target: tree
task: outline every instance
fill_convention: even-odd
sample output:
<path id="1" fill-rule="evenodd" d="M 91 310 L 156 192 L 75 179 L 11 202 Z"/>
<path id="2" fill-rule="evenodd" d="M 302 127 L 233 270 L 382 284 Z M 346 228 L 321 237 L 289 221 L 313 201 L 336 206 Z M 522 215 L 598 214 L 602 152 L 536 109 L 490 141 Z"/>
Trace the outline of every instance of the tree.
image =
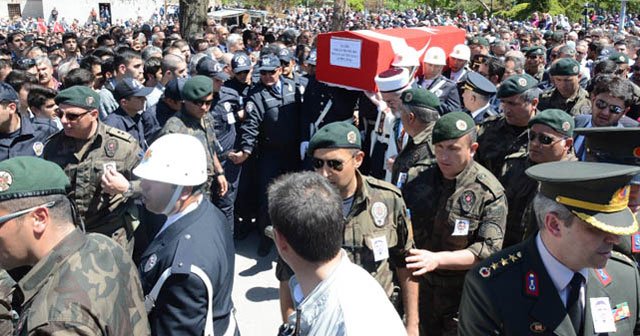
<path id="1" fill-rule="evenodd" d="M 331 31 L 340 31 L 345 29 L 345 18 L 346 4 L 346 0 L 334 0 L 333 13 L 331 25 Z"/>
<path id="2" fill-rule="evenodd" d="M 203 25 L 206 21 L 208 1 L 196 0 L 180 0 L 179 4 L 180 16 L 179 14 L 180 32 L 181 36 L 185 39 L 189 39 L 197 33 L 202 32 L 203 28 Z"/>

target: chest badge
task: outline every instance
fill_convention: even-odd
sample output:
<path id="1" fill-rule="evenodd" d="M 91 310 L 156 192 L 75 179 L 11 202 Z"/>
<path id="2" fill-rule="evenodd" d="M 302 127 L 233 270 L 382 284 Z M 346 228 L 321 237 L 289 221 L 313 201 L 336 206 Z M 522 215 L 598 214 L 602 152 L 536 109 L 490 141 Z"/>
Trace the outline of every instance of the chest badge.
<path id="1" fill-rule="evenodd" d="M 156 254 L 152 254 L 149 258 L 145 264 L 143 271 L 145 272 L 149 272 L 152 268 L 153 269 L 157 262 L 157 258 Z"/>
<path id="2" fill-rule="evenodd" d="M 118 148 L 118 144 L 116 140 L 114 139 L 109 139 L 106 143 L 104 149 L 105 147 L 105 154 L 109 157 L 113 157 L 115 154 Z"/>
<path id="3" fill-rule="evenodd" d="M 388 213 L 388 211 L 387 207 L 384 203 L 380 202 L 376 202 L 372 205 L 371 212 L 372 216 L 374 220 L 374 224 L 378 227 L 383 227 L 385 223 L 384 222 L 385 219 Z"/>
<path id="4" fill-rule="evenodd" d="M 461 207 L 464 212 L 469 212 L 473 207 L 475 203 L 476 199 L 475 194 L 470 190 L 465 190 L 460 197 L 460 203 Z"/>
<path id="5" fill-rule="evenodd" d="M 35 142 L 32 147 L 33 147 L 34 152 L 36 155 L 37 156 L 41 156 L 43 152 L 44 146 L 45 145 L 41 142 Z"/>
<path id="6" fill-rule="evenodd" d="M 546 328 L 542 323 L 538 322 L 534 322 L 530 324 L 530 331 L 534 332 L 535 333 L 541 333 L 545 332 Z"/>

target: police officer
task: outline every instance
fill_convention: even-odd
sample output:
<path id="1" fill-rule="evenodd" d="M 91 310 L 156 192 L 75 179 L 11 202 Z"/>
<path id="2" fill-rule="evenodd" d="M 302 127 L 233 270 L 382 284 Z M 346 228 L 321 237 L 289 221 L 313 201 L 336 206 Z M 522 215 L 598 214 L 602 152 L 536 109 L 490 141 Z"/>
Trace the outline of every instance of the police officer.
<path id="1" fill-rule="evenodd" d="M 0 248 L 3 252 L 0 268 L 9 269 L 30 265 L 30 270 L 14 287 L 11 307 L 14 311 L 15 335 L 60 334 L 74 332 L 87 334 L 102 335 L 108 330 L 125 335 L 150 335 L 148 320 L 145 313 L 139 277 L 134 263 L 124 250 L 110 239 L 98 234 L 85 234 L 78 226 L 71 201 L 66 197 L 66 191 L 70 186 L 69 180 L 61 168 L 54 163 L 33 157 L 17 157 L 0 162 L 0 221 L 3 229 L 0 235 Z"/>
<path id="2" fill-rule="evenodd" d="M 178 330 L 183 334 L 194 335 L 239 335 L 234 315 L 231 296 L 234 272 L 234 250 L 232 238 L 224 216 L 206 197 L 207 170 L 209 165 L 205 148 L 199 138 L 185 134 L 167 134 L 155 141 L 148 149 L 143 160 L 133 171 L 141 180 L 142 196 L 146 208 L 153 213 L 166 215 L 167 219 L 142 256 L 139 268 L 152 335 L 175 335 Z"/>
<path id="3" fill-rule="evenodd" d="M 576 161 L 572 148 L 573 138 L 574 120 L 570 115 L 560 109 L 547 109 L 536 114 L 529 122 L 527 155 L 515 155 L 507 157 L 499 180 L 505 188 L 509 208 L 503 248 L 514 245 L 522 241 L 526 235 L 530 235 L 535 227 L 535 219 L 531 212 L 531 203 L 538 189 L 538 183 L 525 174 L 526 169 L 536 164 L 557 161 Z"/>
<path id="4" fill-rule="evenodd" d="M 117 83 L 114 92 L 114 97 L 119 105 L 118 109 L 108 115 L 104 121 L 105 124 L 129 133 L 138 143 L 143 151 L 148 147 L 148 143 L 145 137 L 146 131 L 145 126 L 156 127 L 155 125 L 144 125 L 143 120 L 142 113 L 145 113 L 146 105 L 146 96 L 153 91 L 153 87 L 146 87 L 134 79 L 126 77 Z"/>
<path id="5" fill-rule="evenodd" d="M 44 143 L 48 137 L 57 132 L 57 127 L 50 119 L 36 118 L 32 120 L 21 116 L 19 112 L 19 97 L 15 90 L 8 84 L 0 81 L 0 109 L 3 116 L 2 126 L 0 126 L 0 161 L 6 159 L 17 156 L 41 156 L 44 148 Z"/>
<path id="6" fill-rule="evenodd" d="M 63 168 L 71 183 L 68 196 L 75 202 L 82 217 L 87 231 L 101 233 L 111 237 L 129 251 L 133 252 L 133 233 L 139 223 L 138 211 L 132 199 L 139 191 L 137 182 L 128 182 L 132 179 L 131 170 L 139 162 L 142 153 L 136 140 L 128 133 L 106 125 L 98 120 L 99 95 L 87 86 L 74 86 L 60 92 L 55 100 L 59 108 L 57 113 L 63 125 L 63 130 L 51 137 L 44 148 L 43 158 L 56 163 Z"/>
<path id="7" fill-rule="evenodd" d="M 414 276 L 423 276 L 420 288 L 420 322 L 423 331 L 432 335 L 457 335 L 456 319 L 466 270 L 501 249 L 507 214 L 507 205 L 504 190 L 496 178 L 487 170 L 472 159 L 477 148 L 475 124 L 469 115 L 463 112 L 453 112 L 445 115 L 436 122 L 432 134 L 437 164 L 419 174 L 412 181 L 408 181 L 403 190 L 412 219 L 417 249 L 410 250 L 410 256 L 406 258 L 407 268 L 413 271 Z"/>
<path id="8" fill-rule="evenodd" d="M 549 70 L 550 77 L 556 86 L 542 93 L 538 109 L 543 110 L 551 108 L 555 108 L 560 109 L 573 116 L 580 114 L 590 114 L 591 110 L 591 104 L 588 92 L 580 86 L 580 65 L 574 58 L 561 58 L 553 63 Z"/>
<path id="9" fill-rule="evenodd" d="M 232 90 L 224 90 L 234 95 L 236 100 L 239 102 L 241 109 L 236 112 L 234 116 L 237 121 L 243 121 L 245 118 L 244 105 L 251 83 L 251 77 L 252 65 L 250 57 L 243 52 L 234 53 L 231 63 L 231 67 L 233 74 L 231 78 L 224 82 L 224 87 Z M 239 123 L 237 123 L 235 128 L 239 129 Z"/>
<path id="10" fill-rule="evenodd" d="M 392 181 L 400 190 L 406 181 L 411 178 L 419 171 L 435 164 L 435 158 L 434 149 L 431 143 L 431 139 L 433 127 L 439 116 L 437 109 L 440 103 L 439 99 L 432 92 L 419 88 L 413 88 L 403 92 L 401 97 L 402 103 L 397 113 L 402 123 L 404 131 L 410 136 L 407 143 L 396 157 L 393 164 Z M 402 139 L 399 136 L 396 140 Z"/>
<path id="11" fill-rule="evenodd" d="M 252 153 L 257 159 L 259 208 L 258 223 L 259 227 L 262 231 L 268 224 L 266 189 L 272 179 L 284 173 L 299 170 L 301 162 L 299 156 L 301 113 L 301 96 L 294 81 L 281 75 L 282 69 L 278 57 L 272 54 L 262 56 L 259 63 L 260 81 L 251 90 L 245 105 L 247 118 L 241 126 L 239 151 L 229 153 L 228 158 L 236 164 L 242 164 Z M 257 253 L 262 256 L 267 255 L 274 243 L 263 235 Z"/>
<path id="12" fill-rule="evenodd" d="M 303 95 L 304 95 L 306 87 L 308 84 L 308 79 L 295 71 L 296 67 L 295 59 L 292 53 L 289 48 L 283 47 L 278 50 L 278 57 L 280 61 L 282 69 L 282 76 L 293 80 L 296 84 L 298 91 Z"/>
<path id="13" fill-rule="evenodd" d="M 144 112 L 148 114 L 154 118 L 160 128 L 164 127 L 168 119 L 173 116 L 182 109 L 182 89 L 186 80 L 185 78 L 174 78 L 165 85 L 164 91 L 160 99 L 157 104 L 150 107 Z M 155 138 L 148 139 L 151 143 Z"/>
<path id="14" fill-rule="evenodd" d="M 457 89 L 456 83 L 447 78 L 442 75 L 442 71 L 446 63 L 446 56 L 444 50 L 438 47 L 430 47 L 426 52 L 423 61 L 423 77 L 418 83 L 419 86 L 428 90 L 435 94 L 440 100 L 440 106 L 439 110 L 442 115 L 461 108 L 459 91 Z"/>
<path id="15" fill-rule="evenodd" d="M 539 90 L 536 86 L 538 82 L 531 76 L 525 74 L 512 76 L 503 82 L 497 92 L 497 96 L 501 101 L 501 106 L 503 110 L 503 115 L 490 118 L 480 125 L 478 136 L 479 147 L 475 156 L 475 160 L 489 170 L 495 176 L 499 178 L 503 171 L 503 165 L 508 156 L 520 155 L 525 157 L 527 142 L 527 128 L 529 120 L 535 115 L 537 109 Z"/>
<path id="16" fill-rule="evenodd" d="M 418 327 L 417 296 L 418 286 L 405 267 L 404 257 L 413 244 L 411 226 L 404 203 L 399 190 L 388 183 L 361 174 L 358 170 L 365 154 L 361 151 L 361 140 L 359 131 L 355 126 L 342 122 L 335 122 L 325 126 L 316 133 L 309 143 L 309 153 L 315 171 L 324 176 L 337 188 L 343 200 L 343 213 L 347 222 L 343 237 L 342 247 L 353 261 L 371 274 L 380 284 L 388 296 L 392 297 L 397 305 L 401 299 L 394 294 L 394 287 L 399 285 L 401 289 L 408 334 L 417 335 Z M 281 306 L 289 299 L 287 281 L 293 273 L 280 259 L 276 274 L 281 283 Z M 284 319 L 289 314 L 283 314 Z"/>
<path id="17" fill-rule="evenodd" d="M 467 75 L 462 88 L 463 90 L 462 99 L 464 107 L 469 111 L 476 124 L 480 124 L 485 120 L 491 117 L 497 116 L 498 114 L 491 106 L 491 100 L 496 93 L 496 86 L 486 78 L 478 73 L 474 72 L 467 73 Z"/>
<path id="18" fill-rule="evenodd" d="M 221 153 L 220 145 L 215 134 L 213 117 L 209 112 L 213 102 L 213 81 L 209 78 L 201 75 L 197 75 L 187 80 L 184 85 L 182 95 L 184 99 L 182 110 L 173 117 L 169 119 L 163 128 L 159 133 L 158 137 L 171 133 L 177 133 L 188 134 L 198 137 L 207 151 L 207 161 L 209 165 L 207 171 L 209 177 L 207 181 L 208 189 L 205 193 L 210 196 L 212 194 L 224 195 L 227 191 L 228 185 L 223 168 L 218 158 L 218 153 Z"/>
<path id="19" fill-rule="evenodd" d="M 533 334 L 582 335 L 604 334 L 613 335 L 631 335 L 639 332 L 640 277 L 633 261 L 619 253 L 612 251 L 613 245 L 620 241 L 619 235 L 634 233 L 638 227 L 637 219 L 627 207 L 629 192 L 629 180 L 640 171 L 639 167 L 601 163 L 573 162 L 551 162 L 530 167 L 526 173 L 542 185 L 533 205 L 540 232 L 522 243 L 497 253 L 474 267 L 467 275 L 460 306 L 459 323 L 460 335 L 528 335 Z"/>

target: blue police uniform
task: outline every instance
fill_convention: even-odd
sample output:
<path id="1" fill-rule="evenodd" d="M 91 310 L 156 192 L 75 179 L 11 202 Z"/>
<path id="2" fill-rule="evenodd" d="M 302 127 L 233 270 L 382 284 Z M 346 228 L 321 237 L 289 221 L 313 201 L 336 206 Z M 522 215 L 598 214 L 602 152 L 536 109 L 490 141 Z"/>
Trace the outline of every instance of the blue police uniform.
<path id="1" fill-rule="evenodd" d="M 142 115 L 138 114 L 133 117 L 129 116 L 120 106 L 114 112 L 108 115 L 104 122 L 105 124 L 129 133 L 133 138 L 137 140 L 142 150 L 145 152 L 148 146 L 145 136 L 145 126 L 142 119 Z"/>
<path id="2" fill-rule="evenodd" d="M 10 158 L 18 156 L 35 156 L 39 157 L 43 154 L 44 145 L 50 136 L 58 132 L 54 122 L 48 119 L 35 118 L 31 120 L 28 118 L 20 117 L 21 121 L 21 125 L 19 129 L 9 134 L 0 134 L 0 160 L 4 160 Z"/>
<path id="3" fill-rule="evenodd" d="M 175 115 L 178 111 L 171 109 L 162 99 L 155 105 L 150 107 L 144 112 L 149 118 L 153 118 L 154 120 L 153 124 L 157 125 L 161 130 L 169 119 Z M 149 143 L 153 141 L 157 135 L 156 131 L 152 137 L 147 137 Z"/>
<path id="4" fill-rule="evenodd" d="M 426 80 L 422 79 L 418 82 L 418 85 L 434 93 L 440 100 L 440 106 L 438 110 L 441 115 L 454 111 L 459 111 L 461 107 L 460 97 L 456 83 L 441 75 L 429 83 Z"/>
<path id="5" fill-rule="evenodd" d="M 162 284 L 149 315 L 149 320 L 153 335 L 202 335 L 205 327 L 208 305 L 207 278 L 211 287 L 213 330 L 215 335 L 240 335 L 232 312 L 234 308 L 231 295 L 234 281 L 234 248 L 231 234 L 225 224 L 225 216 L 204 197 L 199 205 L 192 211 L 187 213 L 158 234 L 150 244 L 142 256 L 139 268 L 143 293 L 148 296 L 164 272 L 169 268 L 171 273 Z M 196 274 L 195 267 L 204 272 Z"/>

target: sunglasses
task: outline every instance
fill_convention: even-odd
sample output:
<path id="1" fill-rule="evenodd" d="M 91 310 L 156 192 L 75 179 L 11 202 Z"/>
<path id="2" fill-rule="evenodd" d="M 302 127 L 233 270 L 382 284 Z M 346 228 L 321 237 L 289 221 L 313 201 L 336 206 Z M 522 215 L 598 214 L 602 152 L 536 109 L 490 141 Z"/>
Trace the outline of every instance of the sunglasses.
<path id="1" fill-rule="evenodd" d="M 268 70 L 261 70 L 260 73 L 260 75 L 274 75 L 276 72 L 276 70 L 266 71 Z"/>
<path id="2" fill-rule="evenodd" d="M 344 166 L 344 162 L 339 160 L 326 160 L 319 159 L 314 157 L 313 159 L 312 157 L 312 165 L 316 170 L 319 169 L 323 168 L 325 164 L 325 162 L 327 166 L 333 170 L 338 171 L 338 172 L 343 170 Z"/>
<path id="3" fill-rule="evenodd" d="M 624 109 L 623 107 L 607 103 L 607 102 L 601 99 L 596 99 L 595 102 L 595 106 L 600 109 L 604 109 L 608 108 L 610 113 L 617 114 L 618 114 L 622 113 Z"/>
<path id="4" fill-rule="evenodd" d="M 60 119 L 61 119 L 66 116 L 66 119 L 69 121 L 75 121 L 79 119 L 83 116 L 92 111 L 90 110 L 83 113 L 78 114 L 74 114 L 66 113 L 60 109 L 57 109 L 55 112 L 56 116 Z"/>
<path id="5" fill-rule="evenodd" d="M 556 142 L 563 140 L 565 138 L 559 138 L 557 139 L 553 137 L 547 135 L 543 133 L 537 133 L 529 129 L 528 134 L 528 138 L 530 142 L 531 142 L 537 139 L 542 145 L 550 145 Z"/>
<path id="6" fill-rule="evenodd" d="M 29 208 L 15 212 L 2 216 L 0 216 L 0 224 L 3 224 L 11 220 L 22 216 L 39 208 L 50 208 L 54 206 L 56 202 L 52 201 L 41 205 Z"/>
<path id="7" fill-rule="evenodd" d="M 213 99 L 209 100 L 196 100 L 192 101 L 193 103 L 194 104 L 198 106 L 202 106 L 204 105 L 209 106 L 213 103 Z"/>

